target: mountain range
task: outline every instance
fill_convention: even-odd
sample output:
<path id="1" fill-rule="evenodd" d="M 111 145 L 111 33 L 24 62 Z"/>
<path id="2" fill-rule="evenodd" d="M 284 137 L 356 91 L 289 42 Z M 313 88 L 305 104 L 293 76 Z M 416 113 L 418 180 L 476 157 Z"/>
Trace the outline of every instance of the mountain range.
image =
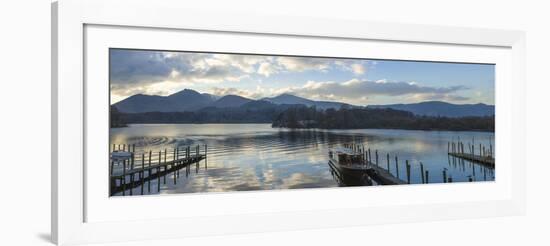
<path id="1" fill-rule="evenodd" d="M 185 89 L 181 91 L 168 96 L 164 96 L 136 94 L 114 104 L 118 111 L 125 113 L 176 112 L 183 112 L 218 111 L 223 112 L 223 109 L 240 110 L 266 110 L 284 107 L 292 105 L 304 105 L 308 107 L 314 106 L 318 109 L 324 110 L 332 108 L 337 109 L 343 107 L 362 107 L 339 102 L 317 101 L 304 98 L 289 94 L 282 94 L 278 96 L 259 99 L 255 100 L 236 95 L 227 95 L 220 97 L 206 93 L 202 93 L 189 89 Z M 406 104 L 380 105 L 370 105 L 366 108 L 389 108 L 399 110 L 409 111 L 416 115 L 456 117 L 471 116 L 489 116 L 494 115 L 494 106 L 483 104 L 454 104 L 437 101 L 429 101 L 420 103 Z"/>

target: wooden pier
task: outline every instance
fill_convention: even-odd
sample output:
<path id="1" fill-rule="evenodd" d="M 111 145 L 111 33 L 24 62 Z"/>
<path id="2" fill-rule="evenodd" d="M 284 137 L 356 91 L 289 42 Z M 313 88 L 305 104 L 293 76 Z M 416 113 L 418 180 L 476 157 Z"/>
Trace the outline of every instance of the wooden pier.
<path id="1" fill-rule="evenodd" d="M 388 152 L 385 156 L 380 156 L 378 150 L 373 151 L 361 144 L 350 143 L 348 144 L 343 144 L 344 147 L 349 149 L 353 152 L 361 154 L 363 163 L 366 167 L 366 172 L 373 180 L 382 185 L 394 185 L 411 184 L 411 175 L 412 165 L 408 160 L 404 160 L 405 177 L 401 178 L 399 169 L 403 167 L 403 161 L 400 161 L 397 155 L 392 158 Z M 425 184 L 430 183 L 430 174 L 429 170 L 425 169 L 423 163 L 419 161 L 418 166 L 420 177 L 420 183 Z M 445 168 L 439 173 L 442 174 L 442 183 L 453 183 L 453 178 L 447 173 L 447 169 Z M 469 178 L 468 182 L 473 182 L 473 178 Z"/>
<path id="2" fill-rule="evenodd" d="M 448 142 L 448 155 L 452 157 L 463 159 L 483 165 L 493 168 L 495 167 L 495 159 L 493 153 L 493 147 L 491 143 L 488 147 L 481 144 L 478 145 L 479 146 L 476 150 L 477 145 L 472 141 L 471 143 L 464 144 L 459 138 L 457 142 Z"/>
<path id="3" fill-rule="evenodd" d="M 408 181 L 400 180 L 399 176 L 395 177 L 390 171 L 390 158 L 388 153 L 386 156 L 387 164 L 386 169 L 379 165 L 379 161 L 381 158 L 379 157 L 378 150 L 374 150 L 374 159 L 372 156 L 372 152 L 370 148 L 365 149 L 364 145 L 353 144 L 344 144 L 344 147 L 351 149 L 352 151 L 360 153 L 362 157 L 362 161 L 366 168 L 366 173 L 375 181 L 380 184 L 385 185 L 394 185 L 405 184 L 410 183 L 410 167 L 407 160 L 407 171 Z M 398 160 L 396 156 L 395 161 L 396 166 L 396 170 L 397 176 L 398 174 Z"/>
<path id="4" fill-rule="evenodd" d="M 151 181 L 157 180 L 157 192 L 160 192 L 161 180 L 165 185 L 167 176 L 171 175 L 174 183 L 177 184 L 177 180 L 181 169 L 186 168 L 186 174 L 189 173 L 189 167 L 193 164 L 198 164 L 201 160 L 205 160 L 207 156 L 207 147 L 205 144 L 201 154 L 201 146 L 197 145 L 193 149 L 189 146 L 185 147 L 178 147 L 170 150 L 166 149 L 158 151 L 144 151 L 138 154 L 135 150 L 135 145 L 128 145 L 128 150 L 124 144 L 121 150 L 121 145 L 113 145 L 113 150 L 111 153 L 110 170 L 110 196 L 122 192 L 122 195 L 133 195 L 133 189 L 137 187 L 141 187 L 139 192 L 142 196 L 146 192 L 151 194 Z"/>

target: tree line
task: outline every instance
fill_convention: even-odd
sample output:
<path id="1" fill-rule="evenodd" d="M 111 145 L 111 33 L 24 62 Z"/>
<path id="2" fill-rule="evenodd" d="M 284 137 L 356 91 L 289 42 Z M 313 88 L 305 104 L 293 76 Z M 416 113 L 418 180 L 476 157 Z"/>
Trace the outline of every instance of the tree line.
<path id="1" fill-rule="evenodd" d="M 387 129 L 428 130 L 450 130 L 463 131 L 467 130 L 478 131 L 494 131 L 494 116 L 478 117 L 464 117 L 456 118 L 433 116 L 416 116 L 412 112 L 390 109 L 349 108 L 318 110 L 314 107 L 294 107 L 286 110 L 278 115 L 272 124 L 273 127 L 296 128 L 346 129 L 364 129 L 368 128 Z"/>

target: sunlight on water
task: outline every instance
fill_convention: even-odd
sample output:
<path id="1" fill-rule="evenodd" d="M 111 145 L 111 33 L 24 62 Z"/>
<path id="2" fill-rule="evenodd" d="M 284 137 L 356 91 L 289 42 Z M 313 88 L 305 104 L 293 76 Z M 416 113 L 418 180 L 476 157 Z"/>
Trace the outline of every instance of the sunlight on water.
<path id="1" fill-rule="evenodd" d="M 387 167 L 386 154 L 390 154 L 390 172 L 397 176 L 394 160 L 396 154 L 399 159 L 399 176 L 402 180 L 406 175 L 404 160 L 409 160 L 411 167 L 411 183 L 421 183 L 419 162 L 424 163 L 424 169 L 430 171 L 430 183 L 443 182 L 442 170 L 447 169 L 447 176 L 453 178 L 453 182 L 467 181 L 470 175 L 475 181 L 494 180 L 494 169 L 447 157 L 447 141 L 456 141 L 459 136 L 462 141 L 470 141 L 487 146 L 494 143 L 494 133 L 480 132 L 459 132 L 392 130 L 367 129 L 363 130 L 295 130 L 271 128 L 271 124 L 155 124 L 137 125 L 121 128 L 110 129 L 110 144 L 136 144 L 136 153 L 151 150 L 155 153 L 167 149 L 172 149 L 178 146 L 208 145 L 208 156 L 206 161 L 202 160 L 198 166 L 192 165 L 188 174 L 184 170 L 175 185 L 171 182 L 161 183 L 161 193 L 219 192 L 224 191 L 285 189 L 340 186 L 338 181 L 328 164 L 328 149 L 346 143 L 362 143 L 366 148 L 370 148 L 374 157 L 374 150 L 378 149 L 380 166 Z M 157 183 L 152 180 L 153 192 L 157 190 Z"/>

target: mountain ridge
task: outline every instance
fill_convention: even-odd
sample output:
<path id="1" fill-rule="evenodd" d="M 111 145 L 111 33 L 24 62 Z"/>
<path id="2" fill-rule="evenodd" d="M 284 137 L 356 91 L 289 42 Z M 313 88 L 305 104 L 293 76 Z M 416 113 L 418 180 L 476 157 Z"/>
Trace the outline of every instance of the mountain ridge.
<path id="1" fill-rule="evenodd" d="M 122 113 L 174 112 L 196 112 L 207 109 L 218 108 L 241 108 L 244 110 L 264 110 L 278 108 L 282 106 L 288 107 L 300 105 L 308 107 L 315 106 L 318 110 L 335 109 L 339 109 L 343 107 L 360 108 L 388 108 L 410 112 L 416 115 L 454 117 L 477 116 L 489 116 L 494 115 L 495 110 L 494 105 L 489 105 L 481 103 L 473 104 L 455 104 L 439 101 L 429 101 L 407 104 L 400 104 L 378 105 L 358 106 L 340 102 L 322 101 L 317 101 L 301 97 L 286 93 L 273 97 L 267 97 L 256 100 L 232 94 L 222 96 L 218 96 L 206 93 L 200 93 L 191 89 L 184 89 L 173 94 L 165 96 L 138 94 L 131 96 L 113 105 Z"/>

